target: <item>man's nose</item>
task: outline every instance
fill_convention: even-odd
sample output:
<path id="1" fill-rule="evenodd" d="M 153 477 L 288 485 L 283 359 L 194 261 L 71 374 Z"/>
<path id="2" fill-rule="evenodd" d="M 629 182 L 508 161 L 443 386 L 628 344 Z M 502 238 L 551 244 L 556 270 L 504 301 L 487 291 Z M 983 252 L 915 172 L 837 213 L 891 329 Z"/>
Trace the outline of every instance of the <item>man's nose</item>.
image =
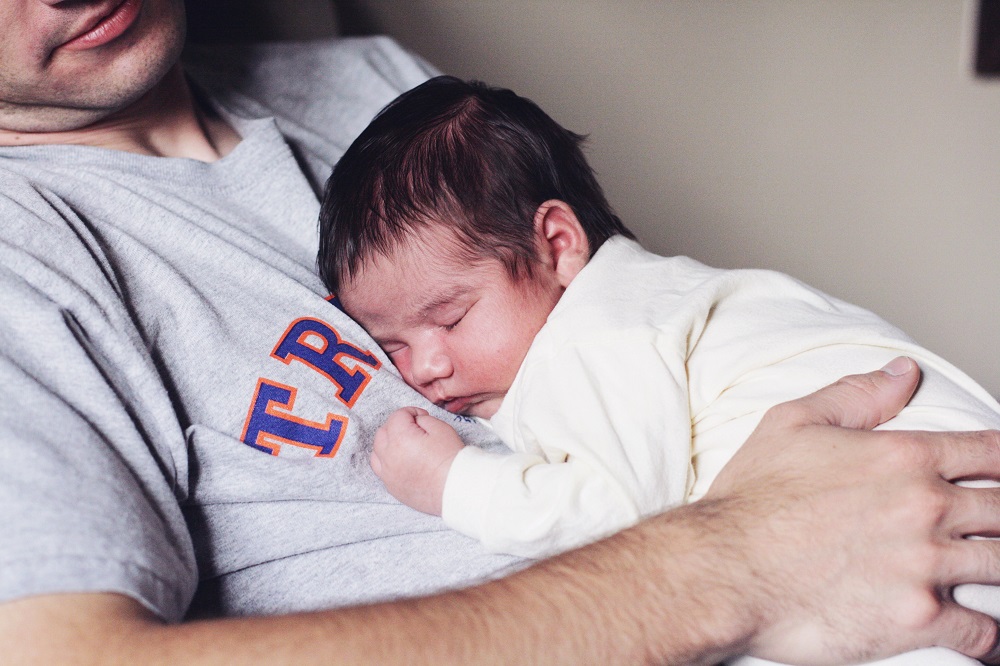
<path id="1" fill-rule="evenodd" d="M 411 373 L 414 383 L 421 387 L 426 386 L 437 380 L 450 376 L 452 372 L 452 366 L 448 353 L 438 345 L 432 343 L 411 347 Z"/>

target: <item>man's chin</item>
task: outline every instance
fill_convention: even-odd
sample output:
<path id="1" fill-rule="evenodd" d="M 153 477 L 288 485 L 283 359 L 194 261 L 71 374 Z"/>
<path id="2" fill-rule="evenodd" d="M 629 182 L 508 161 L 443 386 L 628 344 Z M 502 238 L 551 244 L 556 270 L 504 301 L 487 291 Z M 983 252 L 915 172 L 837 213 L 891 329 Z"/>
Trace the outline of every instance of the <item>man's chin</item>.
<path id="1" fill-rule="evenodd" d="M 84 129 L 106 118 L 114 110 L 90 109 L 85 108 L 79 109 L 54 106 L 0 105 L 0 132 L 18 136 L 17 140 L 12 139 L 10 144 L 2 145 L 29 145 L 33 143 L 31 135 L 42 135 L 68 132 Z M 4 136 L 0 136 L 1 142 Z"/>
<path id="2" fill-rule="evenodd" d="M 144 30 L 128 38 L 82 54 L 69 53 L 69 62 L 60 66 L 54 65 L 44 79 L 0 88 L 0 130 L 9 135 L 18 135 L 17 142 L 3 145 L 25 145 L 33 143 L 50 143 L 45 135 L 94 130 L 106 125 L 114 126 L 131 113 L 141 118 L 146 115 L 144 110 L 135 112 L 142 104 L 157 109 L 163 106 L 162 97 L 176 98 L 176 84 L 185 80 L 179 64 L 184 42 L 185 29 L 182 3 L 177 0 L 162 0 L 161 16 L 146 19 Z M 177 11 L 177 15 L 167 15 L 166 11 Z M 163 91 L 159 98 L 155 97 L 159 88 Z"/>

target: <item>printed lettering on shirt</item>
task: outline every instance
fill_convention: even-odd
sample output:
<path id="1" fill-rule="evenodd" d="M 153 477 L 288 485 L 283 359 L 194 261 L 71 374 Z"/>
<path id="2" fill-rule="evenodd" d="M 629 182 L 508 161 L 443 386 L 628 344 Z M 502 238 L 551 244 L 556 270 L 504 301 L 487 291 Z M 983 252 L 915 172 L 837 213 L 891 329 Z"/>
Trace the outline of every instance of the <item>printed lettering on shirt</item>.
<path id="1" fill-rule="evenodd" d="M 278 455 L 283 444 L 314 450 L 316 457 L 331 457 L 335 455 L 344 436 L 348 420 L 345 416 L 328 413 L 323 422 L 314 422 L 292 415 L 297 389 L 262 378 L 258 382 L 257 389 L 245 423 L 241 440 L 251 447 L 273 455 Z"/>
<path id="2" fill-rule="evenodd" d="M 337 388 L 336 396 L 346 407 L 352 407 L 370 380 L 372 375 L 362 366 L 367 366 L 375 370 L 380 369 L 381 363 L 377 357 L 370 353 L 342 340 L 336 331 L 326 323 L 312 318 L 301 318 L 292 323 L 270 356 L 288 364 L 293 360 L 298 360 L 327 377 Z"/>

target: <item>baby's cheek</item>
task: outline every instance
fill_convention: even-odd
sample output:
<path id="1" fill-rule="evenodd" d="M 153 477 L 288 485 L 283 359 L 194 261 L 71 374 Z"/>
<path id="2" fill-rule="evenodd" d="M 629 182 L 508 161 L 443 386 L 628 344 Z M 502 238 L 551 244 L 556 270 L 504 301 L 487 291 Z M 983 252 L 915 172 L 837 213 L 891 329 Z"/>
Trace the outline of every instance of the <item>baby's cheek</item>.
<path id="1" fill-rule="evenodd" d="M 403 378 L 404 382 L 412 387 L 416 388 L 415 383 L 412 378 L 411 367 L 408 355 L 404 352 L 398 352 L 389 358 Z"/>

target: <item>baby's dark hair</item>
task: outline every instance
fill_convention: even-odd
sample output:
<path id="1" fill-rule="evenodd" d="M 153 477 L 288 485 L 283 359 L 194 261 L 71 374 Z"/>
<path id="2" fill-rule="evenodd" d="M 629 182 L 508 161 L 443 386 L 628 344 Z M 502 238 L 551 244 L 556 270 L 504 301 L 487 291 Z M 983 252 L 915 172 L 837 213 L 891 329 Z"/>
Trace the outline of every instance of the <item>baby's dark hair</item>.
<path id="1" fill-rule="evenodd" d="M 534 226 L 535 211 L 546 200 L 559 199 L 570 205 L 586 233 L 591 255 L 609 238 L 617 234 L 635 238 L 614 213 L 581 150 L 584 137 L 562 128 L 534 103 L 507 90 L 440 75 L 403 94 L 384 108 L 346 151 L 327 182 L 320 215 L 319 272 L 326 286 L 333 294 L 373 256 L 389 254 L 414 231 L 425 225 L 441 223 L 452 227 L 469 262 L 497 259 L 514 279 L 530 276 L 538 259 Z"/>

